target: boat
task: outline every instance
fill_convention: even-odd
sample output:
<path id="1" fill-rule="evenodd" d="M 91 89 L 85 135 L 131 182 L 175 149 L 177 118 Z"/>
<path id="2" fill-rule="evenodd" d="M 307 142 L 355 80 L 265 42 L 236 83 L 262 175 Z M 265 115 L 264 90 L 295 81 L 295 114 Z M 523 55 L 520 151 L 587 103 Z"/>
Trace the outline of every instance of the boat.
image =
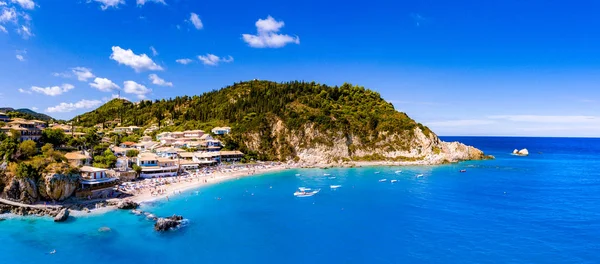
<path id="1" fill-rule="evenodd" d="M 416 175 L 417 178 L 421 178 L 425 175 L 421 174 Z"/>
<path id="2" fill-rule="evenodd" d="M 387 179 L 380 179 L 379 182 L 383 182 L 387 181 Z"/>
<path id="3" fill-rule="evenodd" d="M 311 188 L 299 188 L 299 190 L 294 193 L 294 196 L 299 197 L 308 197 L 312 196 L 316 194 L 320 191 L 320 189 L 314 190 L 309 189 Z"/>
<path id="4" fill-rule="evenodd" d="M 460 170 L 461 173 L 464 173 L 468 171 L 465 169 Z"/>
<path id="5" fill-rule="evenodd" d="M 336 177 L 328 177 L 328 179 L 336 179 Z"/>
<path id="6" fill-rule="evenodd" d="M 295 176 L 300 176 L 300 174 L 295 174 Z"/>
<path id="7" fill-rule="evenodd" d="M 325 173 L 324 176 L 330 176 L 330 174 Z"/>
<path id="8" fill-rule="evenodd" d="M 393 183 L 397 182 L 397 180 L 391 180 L 391 183 Z"/>
<path id="9" fill-rule="evenodd" d="M 342 187 L 341 185 L 330 185 L 330 188 L 335 190 L 336 189 Z"/>
<path id="10" fill-rule="evenodd" d="M 379 174 L 381 172 L 377 171 L 376 170 L 375 174 Z"/>
<path id="11" fill-rule="evenodd" d="M 400 170 L 395 171 L 396 174 L 399 174 L 403 171 Z"/>

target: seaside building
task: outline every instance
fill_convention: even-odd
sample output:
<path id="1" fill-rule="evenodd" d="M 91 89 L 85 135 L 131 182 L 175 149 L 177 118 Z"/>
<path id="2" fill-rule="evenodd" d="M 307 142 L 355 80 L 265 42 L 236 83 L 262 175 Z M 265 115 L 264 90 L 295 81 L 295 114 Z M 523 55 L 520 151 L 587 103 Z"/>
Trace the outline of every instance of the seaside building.
<path id="1" fill-rule="evenodd" d="M 216 127 L 211 130 L 213 134 L 218 135 L 222 135 L 229 134 L 231 130 L 231 128 L 229 127 Z"/>
<path id="2" fill-rule="evenodd" d="M 137 161 L 137 165 L 142 168 L 142 172 L 140 173 L 140 177 L 145 178 L 153 178 L 175 176 L 178 174 L 180 168 L 179 165 L 179 160 L 175 159 L 167 158 L 162 158 L 153 153 L 142 153 L 138 155 Z"/>
<path id="3" fill-rule="evenodd" d="M 7 117 L 9 116 L 5 114 L 7 113 L 1 112 L 0 113 L 0 121 L 3 122 L 9 122 L 11 121 L 10 117 Z"/>
<path id="4" fill-rule="evenodd" d="M 65 157 L 71 165 L 75 167 L 86 166 L 91 164 L 91 156 L 85 151 L 77 151 L 73 152 L 65 153 Z"/>
<path id="5" fill-rule="evenodd" d="M 96 167 L 85 166 L 80 168 L 81 178 L 81 189 L 84 190 L 97 189 L 109 187 L 115 186 L 114 185 L 117 180 L 116 178 L 112 178 L 107 176 L 107 169 L 96 168 Z"/>
<path id="6" fill-rule="evenodd" d="M 9 134 L 11 130 L 19 133 L 20 141 L 30 140 L 37 141 L 40 139 L 42 133 L 42 129 L 35 124 L 34 122 L 21 119 L 16 119 L 6 124 L 8 125 L 1 128 L 0 129 L 3 132 Z"/>
<path id="7" fill-rule="evenodd" d="M 123 157 L 126 156 L 126 152 L 131 149 L 127 148 L 118 147 L 114 146 L 116 147 L 112 147 L 111 150 L 115 156 L 119 157 Z"/>

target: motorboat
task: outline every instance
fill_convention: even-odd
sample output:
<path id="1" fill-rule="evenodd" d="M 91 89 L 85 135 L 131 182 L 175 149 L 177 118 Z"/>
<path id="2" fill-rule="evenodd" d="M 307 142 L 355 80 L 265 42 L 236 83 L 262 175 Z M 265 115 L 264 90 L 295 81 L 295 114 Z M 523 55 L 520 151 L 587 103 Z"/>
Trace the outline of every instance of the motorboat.
<path id="1" fill-rule="evenodd" d="M 417 177 L 415 178 L 421 178 L 425 175 L 421 174 L 419 174 L 415 176 Z"/>
<path id="2" fill-rule="evenodd" d="M 400 170 L 395 171 L 396 174 L 399 174 L 403 171 Z"/>
<path id="3" fill-rule="evenodd" d="M 397 180 L 392 180 L 389 182 L 393 183 L 397 182 Z"/>
<path id="4" fill-rule="evenodd" d="M 320 189 L 314 190 L 309 189 L 311 188 L 302 188 L 302 186 L 299 190 L 294 193 L 294 196 L 299 197 L 308 197 L 312 196 L 316 194 L 320 191 Z"/>
<path id="5" fill-rule="evenodd" d="M 336 179 L 336 177 L 328 177 L 328 179 Z"/>
<path id="6" fill-rule="evenodd" d="M 324 176 L 330 176 L 330 174 L 325 173 Z"/>
<path id="7" fill-rule="evenodd" d="M 375 174 L 379 174 L 381 172 L 377 171 L 376 170 Z"/>
<path id="8" fill-rule="evenodd" d="M 460 173 L 464 173 L 468 171 L 466 169 L 462 169 L 461 171 L 460 169 Z"/>
<path id="9" fill-rule="evenodd" d="M 295 176 L 300 176 L 300 174 L 295 174 Z"/>
<path id="10" fill-rule="evenodd" d="M 336 189 L 342 187 L 341 185 L 330 185 L 330 188 L 335 190 Z"/>
<path id="11" fill-rule="evenodd" d="M 380 179 L 379 182 L 383 182 L 387 181 L 387 179 Z"/>

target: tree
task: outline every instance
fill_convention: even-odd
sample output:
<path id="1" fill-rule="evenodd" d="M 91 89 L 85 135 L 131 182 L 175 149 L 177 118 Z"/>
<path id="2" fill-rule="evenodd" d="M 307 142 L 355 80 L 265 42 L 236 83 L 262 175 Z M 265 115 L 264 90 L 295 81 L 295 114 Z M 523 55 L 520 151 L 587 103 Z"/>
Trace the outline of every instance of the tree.
<path id="1" fill-rule="evenodd" d="M 132 167 L 132 168 L 136 173 L 137 177 L 139 177 L 142 171 L 142 167 L 141 167 L 136 164 L 135 163 Z"/>
<path id="2" fill-rule="evenodd" d="M 126 152 L 126 156 L 130 158 L 135 157 L 139 154 L 139 151 L 135 149 L 131 149 Z"/>
<path id="3" fill-rule="evenodd" d="M 30 140 L 25 140 L 19 144 L 19 152 L 21 153 L 22 157 L 20 158 L 25 159 L 32 157 L 37 153 L 37 149 L 36 144 L 34 141 Z"/>
<path id="4" fill-rule="evenodd" d="M 105 168 L 113 168 L 115 165 L 117 161 L 117 157 L 109 150 L 111 149 L 106 149 L 102 155 L 95 156 L 93 165 L 94 167 Z"/>
<path id="5" fill-rule="evenodd" d="M 49 143 L 53 145 L 58 147 L 63 145 L 68 142 L 65 134 L 63 130 L 59 129 L 46 129 L 42 131 L 42 135 L 40 141 L 45 143 Z"/>

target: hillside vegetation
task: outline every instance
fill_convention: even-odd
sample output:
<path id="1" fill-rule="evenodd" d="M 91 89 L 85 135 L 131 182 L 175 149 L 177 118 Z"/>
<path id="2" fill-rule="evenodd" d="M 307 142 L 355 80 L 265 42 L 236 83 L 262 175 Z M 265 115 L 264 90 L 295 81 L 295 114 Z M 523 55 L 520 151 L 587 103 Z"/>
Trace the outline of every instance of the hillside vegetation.
<path id="1" fill-rule="evenodd" d="M 93 111 L 74 118 L 77 125 L 88 126 L 103 124 L 106 128 L 120 122 L 122 126 L 131 125 L 145 127 L 155 124 L 159 125 L 162 131 L 170 131 L 186 129 L 203 129 L 208 131 L 215 126 L 230 125 L 233 133 L 223 139 L 228 149 L 238 149 L 264 160 L 273 160 L 306 159 L 319 156 L 321 160 L 401 159 L 406 158 L 414 159 L 426 155 L 423 150 L 413 153 L 416 148 L 430 148 L 433 152 L 439 140 L 428 128 L 416 122 L 403 113 L 396 111 L 391 103 L 385 101 L 378 93 L 363 87 L 348 84 L 333 87 L 316 83 L 298 82 L 277 83 L 266 81 L 250 81 L 235 84 L 225 88 L 205 93 L 199 96 L 186 96 L 160 100 L 134 103 L 121 99 L 115 99 Z M 430 146 L 423 146 L 423 137 L 429 140 Z M 321 153 L 307 153 L 318 149 Z M 400 156 L 402 152 L 410 155 Z M 345 145 L 341 150 L 339 144 Z"/>

